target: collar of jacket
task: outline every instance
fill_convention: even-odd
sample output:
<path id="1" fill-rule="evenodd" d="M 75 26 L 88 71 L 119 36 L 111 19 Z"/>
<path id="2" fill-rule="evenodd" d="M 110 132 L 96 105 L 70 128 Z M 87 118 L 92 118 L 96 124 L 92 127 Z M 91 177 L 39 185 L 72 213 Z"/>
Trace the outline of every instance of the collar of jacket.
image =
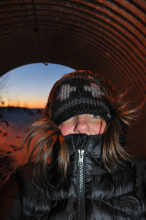
<path id="1" fill-rule="evenodd" d="M 82 149 L 89 153 L 88 154 L 97 159 L 101 158 L 102 153 L 102 149 L 103 137 L 104 134 L 92 135 L 88 136 L 87 134 L 71 134 L 64 137 L 68 148 L 69 156 L 70 156 L 75 153 L 80 149 Z"/>

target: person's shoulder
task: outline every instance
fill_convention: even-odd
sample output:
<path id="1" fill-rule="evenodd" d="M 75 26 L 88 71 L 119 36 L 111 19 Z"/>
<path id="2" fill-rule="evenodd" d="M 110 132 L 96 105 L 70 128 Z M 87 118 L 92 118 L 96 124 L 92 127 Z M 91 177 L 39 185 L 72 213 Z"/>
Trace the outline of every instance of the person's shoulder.
<path id="1" fill-rule="evenodd" d="M 50 193 L 50 188 L 45 186 L 45 187 L 39 184 L 35 178 L 34 178 L 33 174 L 33 170 L 34 162 L 32 162 L 30 163 L 24 164 L 19 166 L 16 170 L 15 173 L 18 184 L 21 192 L 26 192 L 24 193 L 28 194 L 26 193 L 31 194 L 30 189 L 33 189 L 33 194 L 38 193 L 38 191 L 45 196 L 46 196 L 46 193 L 49 198 Z"/>
<path id="2" fill-rule="evenodd" d="M 25 187 L 27 187 L 31 185 L 35 185 L 33 184 L 37 185 L 37 184 L 34 180 L 32 173 L 33 173 L 33 165 L 34 163 L 32 162 L 30 163 L 28 163 L 20 165 L 15 171 L 15 173 L 13 173 L 20 188 Z"/>
<path id="3" fill-rule="evenodd" d="M 146 165 L 146 158 L 135 158 L 131 159 L 131 161 L 132 166 L 134 166 L 137 171 L 142 170 L 140 169 L 145 169 Z"/>
<path id="4" fill-rule="evenodd" d="M 132 164 L 135 175 L 136 179 L 136 185 L 142 184 L 141 183 L 142 181 L 146 179 L 146 158 L 133 158 L 131 161 L 131 166 Z"/>
<path id="5" fill-rule="evenodd" d="M 125 176 L 125 175 L 129 177 L 130 179 L 131 177 L 132 182 L 135 182 L 135 185 L 136 187 L 142 183 L 146 178 L 146 158 L 132 158 L 132 159 L 127 161 L 123 161 L 123 166 L 120 166 L 117 172 L 122 175 Z"/>
<path id="6" fill-rule="evenodd" d="M 31 169 L 32 171 L 33 165 L 33 161 L 31 164 L 27 163 L 26 164 L 22 164 L 16 169 L 15 174 L 17 175 L 18 173 L 18 175 L 22 173 L 25 174 L 29 173 L 30 171 Z"/>
<path id="7" fill-rule="evenodd" d="M 24 177 L 28 176 L 32 176 L 30 174 L 33 168 L 33 163 L 30 164 L 28 163 L 24 164 L 23 164 L 18 167 L 15 171 L 15 173 L 14 173 L 17 179 L 17 181 L 20 177 L 24 176 L 22 177 L 26 176 Z"/>

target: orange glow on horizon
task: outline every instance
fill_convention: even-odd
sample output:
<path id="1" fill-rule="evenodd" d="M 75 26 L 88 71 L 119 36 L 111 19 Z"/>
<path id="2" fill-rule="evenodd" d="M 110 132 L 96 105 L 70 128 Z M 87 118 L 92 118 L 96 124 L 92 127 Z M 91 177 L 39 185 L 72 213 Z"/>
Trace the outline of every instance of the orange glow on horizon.
<path id="1" fill-rule="evenodd" d="M 41 109 L 45 108 L 46 104 L 47 103 L 39 103 L 38 105 L 38 102 L 32 102 L 34 103 L 30 102 L 31 103 L 28 102 L 27 104 L 23 105 L 19 104 L 21 105 L 13 104 L 15 105 L 12 104 L 7 105 L 9 104 L 6 102 L 2 105 L 1 103 L 0 107 L 6 107 L 11 106 L 9 107 L 13 106 L 11 107 L 16 107 L 25 108 L 23 107 L 30 108 L 36 108 Z"/>

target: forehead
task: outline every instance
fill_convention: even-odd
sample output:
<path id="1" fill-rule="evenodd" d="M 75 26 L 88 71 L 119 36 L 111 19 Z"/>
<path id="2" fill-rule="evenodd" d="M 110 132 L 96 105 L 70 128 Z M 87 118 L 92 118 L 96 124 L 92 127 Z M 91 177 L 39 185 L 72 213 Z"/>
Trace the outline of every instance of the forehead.
<path id="1" fill-rule="evenodd" d="M 104 121 L 105 124 L 107 124 L 105 120 L 102 116 L 91 114 L 79 114 L 81 115 L 77 115 L 70 118 L 63 122 L 62 123 L 62 124 L 75 125 L 77 123 L 81 122 L 85 122 L 91 124 L 95 124 L 93 125 L 98 126 L 99 122 L 101 125 Z"/>

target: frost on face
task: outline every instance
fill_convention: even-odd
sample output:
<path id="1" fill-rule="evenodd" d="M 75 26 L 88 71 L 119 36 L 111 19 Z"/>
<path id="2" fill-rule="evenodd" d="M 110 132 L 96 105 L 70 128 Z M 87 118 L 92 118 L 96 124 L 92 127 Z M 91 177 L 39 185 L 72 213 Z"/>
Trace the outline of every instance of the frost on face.
<path id="1" fill-rule="evenodd" d="M 61 89 L 60 93 L 58 94 L 57 99 L 59 99 L 61 101 L 65 100 L 70 97 L 70 93 L 73 92 L 77 91 L 76 90 L 76 87 L 74 86 L 71 87 L 70 84 L 66 84 L 62 86 Z"/>
<path id="2" fill-rule="evenodd" d="M 104 95 L 104 92 L 101 91 L 99 86 L 97 84 L 93 83 L 90 84 L 91 86 L 84 85 L 84 90 L 87 91 L 91 92 L 93 97 L 95 97 L 99 98 Z"/>

